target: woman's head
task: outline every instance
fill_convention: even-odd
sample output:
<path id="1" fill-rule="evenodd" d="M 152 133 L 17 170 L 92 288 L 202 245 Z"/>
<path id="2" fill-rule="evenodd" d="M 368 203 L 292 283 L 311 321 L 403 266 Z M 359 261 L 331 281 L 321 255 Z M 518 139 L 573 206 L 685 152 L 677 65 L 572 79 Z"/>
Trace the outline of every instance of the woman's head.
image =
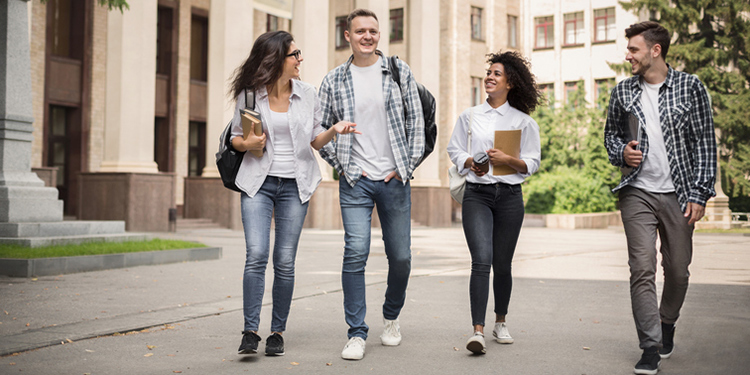
<path id="1" fill-rule="evenodd" d="M 542 97 L 538 89 L 534 76 L 530 70 L 530 64 L 520 53 L 512 51 L 502 53 L 492 53 L 487 55 L 487 62 L 489 65 L 485 82 L 485 88 L 489 95 L 502 95 L 501 91 L 507 91 L 507 100 L 511 106 L 529 115 L 541 103 Z"/>
<path id="2" fill-rule="evenodd" d="M 256 39 L 249 56 L 242 65 L 235 70 L 232 81 L 231 93 L 235 98 L 245 89 L 254 90 L 266 86 L 274 86 L 279 79 L 285 74 L 295 78 L 299 76 L 298 66 L 302 59 L 299 53 L 295 54 L 296 49 L 292 35 L 285 31 L 266 32 Z"/>

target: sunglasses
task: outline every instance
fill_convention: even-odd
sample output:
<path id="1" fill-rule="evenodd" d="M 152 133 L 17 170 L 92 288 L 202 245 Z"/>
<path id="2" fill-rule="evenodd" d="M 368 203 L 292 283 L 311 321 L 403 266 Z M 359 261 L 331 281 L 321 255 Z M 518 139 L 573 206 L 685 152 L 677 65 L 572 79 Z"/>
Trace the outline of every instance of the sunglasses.
<path id="1" fill-rule="evenodd" d="M 286 55 L 286 57 L 289 57 L 294 56 L 296 60 L 298 60 L 299 61 L 302 56 L 301 50 L 298 49 L 291 53 Z"/>

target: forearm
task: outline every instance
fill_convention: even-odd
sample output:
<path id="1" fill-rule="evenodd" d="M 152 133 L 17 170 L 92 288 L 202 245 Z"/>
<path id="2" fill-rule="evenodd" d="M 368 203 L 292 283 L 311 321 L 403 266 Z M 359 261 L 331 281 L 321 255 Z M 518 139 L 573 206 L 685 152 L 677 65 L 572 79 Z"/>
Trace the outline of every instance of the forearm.
<path id="1" fill-rule="evenodd" d="M 320 150 L 333 139 L 336 133 L 335 129 L 332 126 L 325 131 L 317 136 L 311 143 L 311 146 L 316 150 Z"/>

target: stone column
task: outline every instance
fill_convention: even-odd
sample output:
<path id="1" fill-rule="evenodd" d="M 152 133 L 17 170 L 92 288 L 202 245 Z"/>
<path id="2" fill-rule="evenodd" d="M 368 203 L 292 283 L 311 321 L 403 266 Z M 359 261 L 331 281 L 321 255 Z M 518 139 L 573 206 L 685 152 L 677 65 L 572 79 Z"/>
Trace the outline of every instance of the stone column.
<path id="1" fill-rule="evenodd" d="M 0 3 L 0 54 L 3 58 L 0 62 L 0 223 L 17 222 L 45 222 L 62 220 L 63 202 L 58 199 L 58 189 L 45 187 L 43 182 L 31 171 L 31 150 L 33 114 L 32 107 L 28 18 L 28 7 L 27 0 L 5 0 Z"/>
<path id="2" fill-rule="evenodd" d="M 248 56 L 254 42 L 253 33 L 253 2 L 245 0 L 211 0 L 209 18 L 209 42 L 208 81 L 206 165 L 202 173 L 202 177 L 219 177 L 215 162 L 215 154 L 218 150 L 218 139 L 225 126 L 232 118 L 235 105 L 234 99 L 227 96 L 230 85 L 230 80 L 235 70 Z"/>
<path id="3" fill-rule="evenodd" d="M 708 200 L 706 204 L 705 215 L 702 220 L 696 223 L 696 229 L 731 229 L 731 219 L 732 213 L 729 207 L 729 199 L 723 191 L 721 183 L 720 166 L 720 158 L 717 151 L 717 170 L 715 186 L 716 196 Z"/>
<path id="4" fill-rule="evenodd" d="M 106 122 L 104 159 L 99 172 L 120 172 L 157 173 L 158 169 L 154 159 L 154 138 L 156 67 L 157 0 L 129 1 L 130 9 L 122 13 L 118 10 L 110 11 L 108 15 L 107 32 L 107 61 Z"/>
<path id="5" fill-rule="evenodd" d="M 304 61 L 301 65 L 301 79 L 306 82 L 318 87 L 329 70 L 329 28 L 320 25 L 329 25 L 329 0 L 310 0 L 296 3 L 293 10 L 292 35 L 294 36 L 297 47 L 303 51 Z M 332 181 L 331 167 L 315 152 L 324 181 Z"/>

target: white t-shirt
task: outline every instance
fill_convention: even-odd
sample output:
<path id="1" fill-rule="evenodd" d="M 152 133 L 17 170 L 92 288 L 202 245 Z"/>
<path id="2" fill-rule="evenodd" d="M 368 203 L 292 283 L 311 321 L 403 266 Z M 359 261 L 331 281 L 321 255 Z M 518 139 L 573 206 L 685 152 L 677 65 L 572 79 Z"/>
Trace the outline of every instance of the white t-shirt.
<path id="1" fill-rule="evenodd" d="M 660 88 L 664 82 L 656 84 L 650 84 L 644 81 L 641 83 L 642 91 L 641 102 L 643 111 L 646 121 L 646 132 L 648 139 L 648 153 L 643 160 L 639 174 L 633 181 L 631 185 L 650 192 L 657 193 L 667 193 L 675 191 L 671 176 L 667 154 L 659 117 L 658 93 Z"/>
<path id="2" fill-rule="evenodd" d="M 271 115 L 267 126 L 272 127 L 274 136 L 273 142 L 274 149 L 273 158 L 268 175 L 283 178 L 295 178 L 294 169 L 294 150 L 288 118 L 287 112 L 275 112 L 271 110 Z"/>
<path id="3" fill-rule="evenodd" d="M 382 86 L 383 78 L 381 56 L 375 64 L 365 67 L 359 67 L 352 64 L 350 68 L 353 81 L 355 108 L 354 113 L 354 121 L 357 125 L 356 129 L 362 133 L 355 136 L 352 148 L 352 161 L 362 168 L 367 174 L 368 179 L 376 181 L 382 180 L 390 173 L 396 170 L 396 164 L 389 137 L 389 133 L 385 103 Z"/>

